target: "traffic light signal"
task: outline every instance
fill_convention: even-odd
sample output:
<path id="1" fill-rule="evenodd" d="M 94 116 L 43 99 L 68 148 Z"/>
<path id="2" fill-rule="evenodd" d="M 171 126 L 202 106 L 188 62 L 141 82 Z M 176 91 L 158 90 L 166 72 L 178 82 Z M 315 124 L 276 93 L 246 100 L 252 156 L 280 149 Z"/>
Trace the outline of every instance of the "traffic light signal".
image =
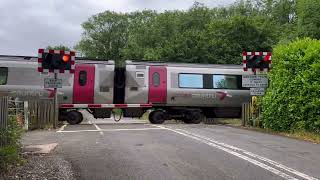
<path id="1" fill-rule="evenodd" d="M 269 52 L 243 52 L 243 67 L 244 71 L 246 71 L 251 68 L 254 73 L 257 69 L 261 71 L 268 70 L 270 70 L 271 66 L 271 53 Z"/>
<path id="2" fill-rule="evenodd" d="M 38 62 L 39 65 L 38 70 L 40 72 L 56 72 L 63 73 L 67 71 L 71 72 L 69 73 L 74 73 L 75 55 L 76 54 L 72 51 L 67 51 L 53 50 L 49 50 L 39 49 L 39 53 Z"/>

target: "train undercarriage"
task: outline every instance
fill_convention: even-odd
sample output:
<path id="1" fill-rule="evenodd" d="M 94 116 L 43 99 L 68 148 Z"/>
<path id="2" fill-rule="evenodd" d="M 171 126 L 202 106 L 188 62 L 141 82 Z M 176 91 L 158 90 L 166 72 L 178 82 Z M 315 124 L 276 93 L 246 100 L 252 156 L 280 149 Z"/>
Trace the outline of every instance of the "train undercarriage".
<path id="1" fill-rule="evenodd" d="M 116 113 L 120 114 L 120 119 L 116 120 L 115 116 L 116 112 L 109 108 L 97 108 L 87 109 L 88 112 L 93 115 L 94 118 L 109 118 L 113 115 L 115 120 L 118 121 L 123 117 L 127 117 L 138 118 L 142 117 L 144 113 L 149 112 L 148 118 L 151 124 L 161 124 L 168 120 L 180 120 L 187 124 L 198 124 L 202 122 L 206 118 L 237 118 L 241 117 L 241 108 L 203 108 L 181 107 L 156 107 L 151 109 L 149 108 L 123 108 Z M 83 121 L 83 116 L 79 109 L 60 109 L 59 118 L 60 121 L 67 121 L 70 125 L 79 124 Z"/>

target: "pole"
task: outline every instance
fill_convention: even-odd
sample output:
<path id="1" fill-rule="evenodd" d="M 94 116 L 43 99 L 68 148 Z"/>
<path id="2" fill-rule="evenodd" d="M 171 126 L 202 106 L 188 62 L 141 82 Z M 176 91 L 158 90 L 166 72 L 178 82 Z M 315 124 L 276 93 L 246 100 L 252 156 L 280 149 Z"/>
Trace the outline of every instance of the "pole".
<path id="1" fill-rule="evenodd" d="M 54 91 L 54 95 L 55 93 L 54 98 L 54 118 L 53 127 L 56 128 L 57 128 L 58 116 L 59 109 L 58 104 L 58 96 L 57 89 L 55 86 Z M 56 73 L 54 73 L 54 78 L 56 82 L 57 80 L 57 78 L 58 74 Z"/>
<path id="2" fill-rule="evenodd" d="M 24 129 L 27 130 L 28 130 L 29 120 L 29 108 L 28 101 L 24 101 Z"/>
<path id="3" fill-rule="evenodd" d="M 252 106 L 252 113 L 251 111 L 253 120 L 252 124 L 253 123 L 252 125 L 255 127 L 256 127 L 256 121 L 257 117 L 256 116 L 256 112 L 257 98 L 256 96 L 252 96 L 251 104 Z M 258 74 L 256 72 L 256 68 L 254 71 L 254 75 Z"/>

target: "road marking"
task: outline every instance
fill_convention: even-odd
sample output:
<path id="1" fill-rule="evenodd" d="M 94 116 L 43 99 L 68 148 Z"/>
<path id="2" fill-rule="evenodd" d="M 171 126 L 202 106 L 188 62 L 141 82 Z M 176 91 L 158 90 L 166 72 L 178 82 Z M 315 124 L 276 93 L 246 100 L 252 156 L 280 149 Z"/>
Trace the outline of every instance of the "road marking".
<path id="1" fill-rule="evenodd" d="M 98 132 L 100 131 L 105 132 L 109 132 L 124 131 L 140 131 L 155 130 L 162 130 L 162 128 L 138 128 L 136 129 L 106 129 L 96 130 L 98 129 L 94 130 L 81 130 L 65 131 L 59 131 L 57 132 L 65 133 L 69 133 L 84 132 Z"/>
<path id="2" fill-rule="evenodd" d="M 285 173 L 268 165 L 251 158 L 247 156 L 241 154 L 235 151 L 236 150 L 229 149 L 212 141 L 207 140 L 196 136 L 192 135 L 189 133 L 182 132 L 177 130 L 161 126 L 155 125 L 151 125 L 153 126 L 165 129 L 176 133 L 182 135 L 199 141 L 208 145 L 224 151 L 237 157 L 247 161 L 253 164 L 271 172 L 275 174 L 288 180 L 296 180 L 298 179 Z M 307 175 L 305 175 L 306 179 L 313 179 L 315 180 L 316 178 L 311 177 Z M 304 174 L 299 172 L 300 176 L 302 174 Z"/>
<path id="3" fill-rule="evenodd" d="M 217 141 L 211 138 L 210 138 L 192 133 L 182 129 L 175 129 L 181 131 L 182 131 L 189 134 L 206 140 L 217 144 L 242 153 L 250 156 L 261 160 L 269 163 L 277 167 L 287 171 L 303 178 L 310 180 L 317 180 L 319 179 L 315 178 L 303 173 L 291 168 L 281 164 L 277 162 L 259 155 L 255 154 L 240 148 L 223 143 Z"/>
<path id="4" fill-rule="evenodd" d="M 93 124 L 97 130 L 98 130 L 101 135 L 105 135 L 104 134 L 98 126 L 98 124 L 97 126 L 94 122 Z"/>
<path id="5" fill-rule="evenodd" d="M 65 124 L 61 127 L 60 128 L 57 132 L 60 132 L 64 130 L 64 128 L 68 125 Z"/>

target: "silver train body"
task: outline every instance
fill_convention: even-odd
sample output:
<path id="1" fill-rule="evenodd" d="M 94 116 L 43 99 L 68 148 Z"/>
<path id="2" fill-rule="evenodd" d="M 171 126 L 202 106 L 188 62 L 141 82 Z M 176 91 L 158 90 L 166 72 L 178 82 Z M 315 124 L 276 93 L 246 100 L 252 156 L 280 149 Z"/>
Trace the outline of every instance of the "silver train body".
<path id="1" fill-rule="evenodd" d="M 215 117 L 239 117 L 241 114 L 241 104 L 250 101 L 250 94 L 249 89 L 242 87 L 241 76 L 251 72 L 243 72 L 241 65 L 211 65 L 138 62 L 126 61 L 125 67 L 116 67 L 114 61 L 101 61 L 77 60 L 75 74 L 59 74 L 58 78 L 62 79 L 63 83 L 63 87 L 58 90 L 58 96 L 62 120 L 68 120 L 68 112 L 83 108 L 90 109 L 93 114 L 96 118 L 110 117 L 111 108 L 122 108 L 124 116 L 139 117 L 148 109 L 154 109 L 149 118 L 152 123 L 161 123 L 165 120 L 174 118 L 183 120 L 187 123 L 197 123 L 204 117 L 212 118 Z M 18 97 L 22 99 L 39 98 L 53 98 L 53 89 L 44 89 L 44 79 L 53 77 L 52 73 L 46 74 L 42 74 L 37 71 L 38 64 L 36 58 L 30 58 L 27 60 L 22 57 L 0 57 L 0 95 L 8 95 L 12 97 Z"/>

